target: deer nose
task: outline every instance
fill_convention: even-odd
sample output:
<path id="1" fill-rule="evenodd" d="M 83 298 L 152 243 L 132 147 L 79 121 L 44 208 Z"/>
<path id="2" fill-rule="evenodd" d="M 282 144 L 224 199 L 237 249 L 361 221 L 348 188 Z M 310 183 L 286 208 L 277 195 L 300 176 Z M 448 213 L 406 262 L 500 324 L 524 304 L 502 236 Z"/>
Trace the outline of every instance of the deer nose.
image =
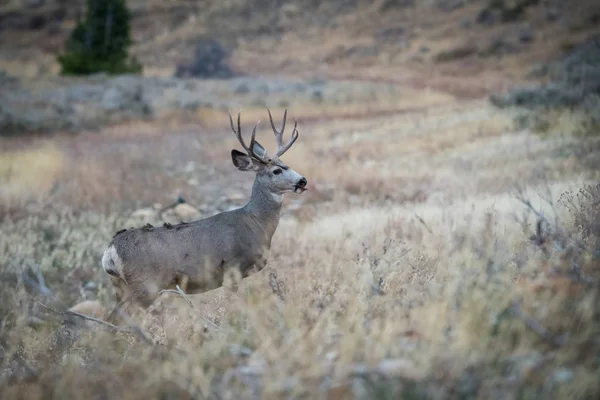
<path id="1" fill-rule="evenodd" d="M 307 179 L 303 177 L 298 181 L 298 185 L 304 187 L 307 185 Z"/>

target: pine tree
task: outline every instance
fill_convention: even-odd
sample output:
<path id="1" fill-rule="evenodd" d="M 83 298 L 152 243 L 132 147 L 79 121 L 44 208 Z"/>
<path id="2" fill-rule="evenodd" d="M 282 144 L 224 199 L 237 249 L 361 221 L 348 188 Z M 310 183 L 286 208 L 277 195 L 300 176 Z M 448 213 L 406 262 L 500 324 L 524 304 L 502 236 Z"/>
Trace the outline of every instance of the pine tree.
<path id="1" fill-rule="evenodd" d="M 134 72 L 141 72 L 141 66 L 135 59 L 129 60 L 127 49 L 131 45 L 130 32 L 130 21 L 131 17 L 124 0 L 87 0 L 87 11 L 85 19 L 78 21 L 66 43 L 66 52 L 57 56 L 62 68 L 62 74 L 87 74 L 99 72 L 106 72 L 112 74 Z"/>

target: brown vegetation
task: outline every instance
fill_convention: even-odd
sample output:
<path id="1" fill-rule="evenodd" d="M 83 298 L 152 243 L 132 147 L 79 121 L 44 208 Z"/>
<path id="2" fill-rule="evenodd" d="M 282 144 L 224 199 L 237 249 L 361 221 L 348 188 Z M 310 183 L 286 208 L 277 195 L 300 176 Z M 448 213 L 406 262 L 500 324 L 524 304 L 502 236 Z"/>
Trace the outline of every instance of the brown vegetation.
<path id="1" fill-rule="evenodd" d="M 290 118 L 298 118 L 302 138 L 283 160 L 309 180 L 308 191 L 300 197 L 287 197 L 267 268 L 243 282 L 236 294 L 220 289 L 196 296 L 167 292 L 147 311 L 127 317 L 122 326 L 111 325 L 98 316 L 115 304 L 115 294 L 99 264 L 102 252 L 114 233 L 135 223 L 130 214 L 138 207 L 172 203 L 180 195 L 207 215 L 244 204 L 253 182 L 233 168 L 228 154 L 237 142 L 229 130 L 226 109 L 202 107 L 184 116 L 168 116 L 152 121 L 133 121 L 71 136 L 58 132 L 50 138 L 2 138 L 0 156 L 0 398 L 344 398 L 597 398 L 600 393 L 600 263 L 600 135 L 580 135 L 579 109 L 552 117 L 543 136 L 515 123 L 518 111 L 492 108 L 482 96 L 515 82 L 535 63 L 556 55 L 556 47 L 598 29 L 579 21 L 576 29 L 544 22 L 536 4 L 522 12 L 531 15 L 537 38 L 521 54 L 483 59 L 476 53 L 437 66 L 435 55 L 467 42 L 457 21 L 480 10 L 483 2 L 470 2 L 450 11 L 423 6 L 391 8 L 379 19 L 381 2 L 353 11 L 328 9 L 342 2 L 328 2 L 315 22 L 313 12 L 303 18 L 302 8 L 254 13 L 252 7 L 229 1 L 238 19 L 250 12 L 253 22 L 234 50 L 235 67 L 246 72 L 282 72 L 313 80 L 316 75 L 362 79 L 360 86 L 331 86 L 333 94 L 315 102 L 306 91 L 287 98 Z M 199 34 L 218 32 L 229 42 L 242 24 L 219 24 L 228 16 L 210 1 L 206 13 L 191 14 L 191 1 L 130 1 L 136 12 L 136 52 L 154 74 L 166 74 Z M 253 101 L 259 92 L 235 96 L 228 85 L 200 80 L 236 111 L 242 106 L 247 120 L 266 119 L 264 104 Z M 380 54 L 364 53 L 377 29 L 387 29 L 398 20 L 413 21 L 410 46 L 386 42 Z M 486 27 L 472 27 L 477 50 L 497 34 L 514 28 L 520 21 Z M 31 77 L 53 73 L 22 62 L 0 62 Z M 31 47 L 17 54 L 46 52 L 33 46 L 45 30 L 36 35 L 23 34 L 14 43 Z M 282 33 L 262 32 L 275 13 L 285 19 Z M 263 122 L 256 138 L 268 144 L 271 133 Z M 394 85 L 387 93 L 376 91 L 369 81 Z M 56 85 L 54 79 L 44 78 L 24 85 Z M 9 26 L 0 42 L 4 46 L 15 33 Z M 44 45 L 50 48 L 61 41 L 50 38 Z"/>
<path id="2" fill-rule="evenodd" d="M 97 262 L 109 238 L 124 225 L 136 197 L 168 202 L 163 184 L 174 185 L 163 164 L 176 156 L 180 166 L 195 160 L 194 175 L 203 181 L 204 204 L 217 210 L 229 196 L 239 205 L 252 184 L 229 166 L 228 151 L 235 142 L 225 120 L 220 131 L 199 137 L 195 134 L 137 136 L 135 147 L 127 147 L 129 137 L 107 134 L 96 137 L 92 160 L 84 137 L 71 138 L 65 150 L 78 147 L 82 154 L 66 152 L 78 168 L 67 168 L 58 176 L 52 205 L 32 201 L 26 213 L 5 215 L 1 227 L 2 269 L 2 397 L 39 397 L 48 392 L 78 398 L 101 395 L 113 397 L 339 397 L 424 396 L 432 398 L 518 396 L 587 398 L 600 391 L 597 385 L 599 273 L 597 255 L 599 186 L 595 151 L 587 152 L 581 138 L 539 137 L 511 130 L 511 117 L 480 102 L 429 109 L 426 114 L 411 113 L 354 120 L 331 120 L 302 125 L 304 141 L 286 156 L 286 162 L 309 178 L 310 189 L 301 199 L 286 199 L 285 214 L 274 240 L 270 268 L 244 282 L 236 295 L 220 290 L 196 296 L 163 295 L 148 314 L 138 315 L 122 328 L 88 320 L 83 324 L 72 323 L 81 317 L 62 310 L 84 299 L 95 299 L 110 309 L 115 297 Z M 176 180 L 179 189 L 192 190 L 183 178 Z M 203 171 L 215 167 L 214 177 Z"/>

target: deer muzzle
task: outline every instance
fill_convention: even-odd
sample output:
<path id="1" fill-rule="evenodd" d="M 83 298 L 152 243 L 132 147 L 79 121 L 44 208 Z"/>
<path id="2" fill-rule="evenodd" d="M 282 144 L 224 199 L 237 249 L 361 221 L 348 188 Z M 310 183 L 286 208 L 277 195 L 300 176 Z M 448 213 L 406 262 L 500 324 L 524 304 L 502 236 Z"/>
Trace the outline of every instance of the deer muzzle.
<path id="1" fill-rule="evenodd" d="M 302 177 L 296 184 L 294 188 L 294 192 L 297 193 L 301 193 L 308 189 L 306 189 L 307 182 L 306 178 Z"/>

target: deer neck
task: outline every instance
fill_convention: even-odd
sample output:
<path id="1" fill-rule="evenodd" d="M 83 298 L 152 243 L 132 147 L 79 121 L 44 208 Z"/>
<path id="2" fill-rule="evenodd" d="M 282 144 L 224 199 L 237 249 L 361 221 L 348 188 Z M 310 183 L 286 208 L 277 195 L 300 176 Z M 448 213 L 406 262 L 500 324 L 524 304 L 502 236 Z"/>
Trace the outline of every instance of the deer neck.
<path id="1" fill-rule="evenodd" d="M 283 195 L 272 193 L 259 183 L 258 179 L 256 179 L 253 185 L 251 198 L 248 203 L 244 206 L 244 210 L 251 215 L 256 222 L 260 225 L 264 232 L 267 240 L 270 241 L 278 225 L 283 199 Z"/>

